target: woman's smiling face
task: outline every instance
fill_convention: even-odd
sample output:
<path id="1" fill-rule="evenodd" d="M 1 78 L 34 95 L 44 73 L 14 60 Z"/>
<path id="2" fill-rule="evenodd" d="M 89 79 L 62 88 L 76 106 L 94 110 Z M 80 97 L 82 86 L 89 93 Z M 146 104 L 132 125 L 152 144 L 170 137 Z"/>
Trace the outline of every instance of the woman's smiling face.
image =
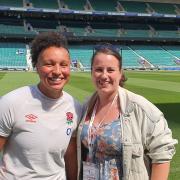
<path id="1" fill-rule="evenodd" d="M 119 61 L 115 56 L 103 53 L 98 53 L 94 58 L 92 66 L 92 79 L 97 91 L 100 93 L 112 93 L 117 92 L 118 86 L 119 88 L 119 84 L 121 77 L 121 72 L 120 68 Z"/>
<path id="2" fill-rule="evenodd" d="M 44 94 L 48 97 L 53 98 L 57 98 L 61 96 L 64 85 L 69 81 L 70 73 L 70 57 L 68 52 L 65 48 L 57 47 L 53 47 L 55 46 L 47 48 L 46 49 L 42 51 L 38 58 L 37 65 L 36 63 L 37 72 L 39 75 L 40 79 L 39 88 L 43 94 Z"/>

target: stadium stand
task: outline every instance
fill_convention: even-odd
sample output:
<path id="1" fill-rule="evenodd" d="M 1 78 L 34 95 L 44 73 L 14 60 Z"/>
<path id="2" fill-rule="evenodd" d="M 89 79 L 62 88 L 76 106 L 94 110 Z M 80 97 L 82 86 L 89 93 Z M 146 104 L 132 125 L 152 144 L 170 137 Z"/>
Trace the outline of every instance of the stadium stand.
<path id="1" fill-rule="evenodd" d="M 26 49 L 25 44 L 21 43 L 0 43 L 0 68 L 9 69 L 21 69 L 26 70 L 27 66 L 26 57 Z"/>
<path id="2" fill-rule="evenodd" d="M 43 19 L 39 20 L 40 19 L 26 19 L 26 27 L 30 28 L 29 29 L 29 33 L 33 34 L 36 33 L 50 31 L 58 31 L 59 25 L 58 26 L 58 21 L 51 21 Z"/>
<path id="3" fill-rule="evenodd" d="M 0 37 L 4 37 L 2 36 L 9 37 L 23 37 L 21 38 L 29 36 L 32 37 L 31 35 L 35 34 L 34 32 L 30 32 L 24 24 L 24 21 L 20 19 L 1 18 L 0 25 Z"/>
<path id="4" fill-rule="evenodd" d="M 164 3 L 162 7 L 162 3 L 149 3 L 151 2 L 148 3 L 153 10 L 154 12 L 164 14 L 176 14 L 175 9 L 173 5 L 168 3 Z"/>
<path id="5" fill-rule="evenodd" d="M 160 66 L 174 66 L 176 65 L 173 60 L 173 56 L 165 51 L 165 50 L 158 46 L 149 46 L 151 45 L 147 46 L 141 45 L 143 46 L 137 45 L 139 46 L 134 45 L 130 47 L 136 52 L 143 57 L 152 64 L 159 67 Z"/>
<path id="6" fill-rule="evenodd" d="M 90 67 L 90 59 L 93 54 L 93 46 L 91 45 L 83 46 L 79 46 L 75 45 L 77 46 L 70 46 L 70 53 L 72 61 L 76 60 L 77 61 L 79 62 L 86 68 Z"/>
<path id="7" fill-rule="evenodd" d="M 39 0 L 32 0 L 30 1 L 29 1 L 31 5 L 31 7 L 40 8 L 54 9 L 58 9 L 59 8 L 58 1 L 54 0 L 53 1 L 51 0 L 43 0 L 45 1 Z"/>
<path id="8" fill-rule="evenodd" d="M 60 1 L 60 7 L 66 9 L 81 10 L 85 10 L 85 2 L 87 1 L 83 0 L 74 1 L 70 0 L 63 0 L 65 1 L 61 0 Z"/>
<path id="9" fill-rule="evenodd" d="M 96 10 L 99 11 L 116 11 L 115 6 L 116 8 L 117 2 L 116 0 L 106 1 L 105 3 L 101 3 L 103 2 L 99 0 L 91 0 L 88 2 L 90 2 L 92 9 L 96 11 Z"/>
<path id="10" fill-rule="evenodd" d="M 30 69 L 29 53 L 28 46 L 33 37 L 40 32 L 49 31 L 55 31 L 63 34 L 68 38 L 70 46 L 70 52 L 72 60 L 72 69 L 73 66 L 82 70 L 86 70 L 90 68 L 90 58 L 93 52 L 94 46 L 102 42 L 109 42 L 116 46 L 118 46 L 123 58 L 123 67 L 130 69 L 160 69 L 165 67 L 169 68 L 178 69 L 180 64 L 180 17 L 180 3 L 174 0 L 167 0 L 165 4 L 158 0 L 155 2 L 150 0 L 146 1 L 114 0 L 87 0 L 80 0 L 76 1 L 70 0 L 48 0 L 44 1 L 38 0 L 20 0 L 14 1 L 0 0 L 0 34 L 1 52 L 6 52 L 8 48 L 12 53 L 2 54 L 0 68 L 9 69 L 13 68 L 18 69 Z M 13 49 L 16 43 L 18 45 L 17 50 Z M 7 54 L 11 55 L 16 54 L 12 59 Z"/>
<path id="11" fill-rule="evenodd" d="M 120 53 L 122 56 L 123 62 L 122 60 L 123 64 L 122 62 L 123 67 L 130 68 L 139 68 L 141 67 L 140 60 L 144 59 L 134 51 L 134 50 L 127 46 L 120 46 L 119 49 L 120 49 Z"/>
<path id="12" fill-rule="evenodd" d="M 143 2 L 130 2 L 132 1 L 128 2 L 124 1 L 119 1 L 119 3 L 121 7 L 122 10 L 121 11 L 131 12 L 146 13 L 147 13 L 146 8 L 146 4 Z"/>
<path id="13" fill-rule="evenodd" d="M 0 6 L 4 6 L 15 7 L 22 7 L 23 5 L 23 1 L 21 0 L 12 0 L 14 1 L 8 0 L 0 0 Z"/>
<path id="14" fill-rule="evenodd" d="M 178 58 L 179 56 L 180 58 L 180 48 L 176 46 L 163 46 L 163 49 L 167 51 L 173 55 Z"/>

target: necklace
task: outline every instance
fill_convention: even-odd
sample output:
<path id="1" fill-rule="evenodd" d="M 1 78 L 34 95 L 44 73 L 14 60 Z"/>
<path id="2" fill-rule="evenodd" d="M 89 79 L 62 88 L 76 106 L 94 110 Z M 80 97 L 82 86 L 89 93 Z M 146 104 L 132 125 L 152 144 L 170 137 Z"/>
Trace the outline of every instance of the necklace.
<path id="1" fill-rule="evenodd" d="M 100 128 L 106 117 L 112 108 L 113 104 L 114 106 L 115 101 L 117 98 L 117 93 L 113 99 L 113 101 L 112 101 L 110 106 L 106 112 L 104 114 L 101 120 L 97 126 L 96 129 Z M 96 104 L 95 114 L 97 110 L 97 105 Z M 93 119 L 92 126 L 94 121 Z M 94 118 L 95 120 L 95 116 L 94 114 Z M 98 104 L 99 103 L 95 103 L 97 104 Z"/>
<path id="2" fill-rule="evenodd" d="M 88 132 L 88 139 L 89 155 L 89 159 L 92 159 L 93 155 L 93 149 L 95 138 L 95 137 L 92 132 L 92 129 L 93 123 L 95 119 L 96 112 L 98 103 L 96 101 L 96 103 L 93 110 L 91 118 L 89 123 Z M 94 135 L 95 133 L 96 132 L 103 122 L 105 118 L 111 109 L 113 105 L 114 104 L 116 99 L 118 95 L 119 94 L 116 94 L 108 110 L 107 112 L 106 110 L 106 112 L 96 128 L 96 131 L 95 130 Z"/>

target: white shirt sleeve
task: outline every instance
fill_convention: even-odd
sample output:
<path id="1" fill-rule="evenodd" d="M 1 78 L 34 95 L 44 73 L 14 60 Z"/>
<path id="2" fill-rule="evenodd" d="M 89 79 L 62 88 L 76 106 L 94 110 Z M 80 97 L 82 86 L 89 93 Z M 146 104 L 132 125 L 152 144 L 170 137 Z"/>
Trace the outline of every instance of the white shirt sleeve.
<path id="1" fill-rule="evenodd" d="M 2 97 L 1 99 L 0 97 L 0 136 L 7 137 L 11 134 L 11 132 L 13 125 L 13 119 L 14 115 L 13 110 L 14 112 L 13 107 L 10 103 L 7 102 L 6 98 Z"/>

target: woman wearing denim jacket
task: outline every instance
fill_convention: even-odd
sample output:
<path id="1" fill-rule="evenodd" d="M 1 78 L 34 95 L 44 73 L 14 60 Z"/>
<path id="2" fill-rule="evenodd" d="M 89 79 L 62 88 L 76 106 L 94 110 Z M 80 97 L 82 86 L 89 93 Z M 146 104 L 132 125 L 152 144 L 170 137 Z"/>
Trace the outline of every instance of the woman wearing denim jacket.
<path id="1" fill-rule="evenodd" d="M 116 180 L 164 180 L 168 179 L 170 165 L 170 161 L 175 153 L 175 149 L 174 145 L 178 142 L 172 138 L 172 134 L 162 113 L 158 108 L 142 96 L 135 94 L 121 87 L 124 76 L 122 70 L 122 60 L 118 51 L 111 46 L 104 45 L 97 49 L 92 58 L 91 64 L 92 76 L 92 80 L 95 86 L 96 91 L 84 106 L 85 110 L 84 116 L 79 124 L 78 133 L 78 171 L 79 175 L 78 179 L 92 179 L 107 180 L 111 179 Z"/>

